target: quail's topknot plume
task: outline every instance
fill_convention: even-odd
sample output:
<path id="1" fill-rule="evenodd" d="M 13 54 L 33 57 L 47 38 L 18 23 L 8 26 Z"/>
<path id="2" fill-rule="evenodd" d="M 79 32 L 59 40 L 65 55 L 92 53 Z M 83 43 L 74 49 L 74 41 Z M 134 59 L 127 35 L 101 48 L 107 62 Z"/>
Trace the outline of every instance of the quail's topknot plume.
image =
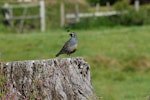
<path id="1" fill-rule="evenodd" d="M 70 34 L 71 38 L 65 43 L 63 47 L 59 52 L 60 53 L 56 54 L 56 58 L 57 57 L 61 54 L 65 54 L 69 55 L 73 53 L 77 50 L 77 45 L 78 41 L 77 40 L 77 36 L 74 32 L 70 32 Z"/>

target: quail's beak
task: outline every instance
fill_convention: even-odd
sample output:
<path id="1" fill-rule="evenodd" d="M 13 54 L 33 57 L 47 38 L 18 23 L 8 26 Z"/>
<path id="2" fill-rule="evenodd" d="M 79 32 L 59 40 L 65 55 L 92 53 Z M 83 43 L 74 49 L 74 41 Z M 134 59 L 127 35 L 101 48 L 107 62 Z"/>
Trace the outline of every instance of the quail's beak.
<path id="1" fill-rule="evenodd" d="M 72 37 L 72 33 L 68 34 Z"/>

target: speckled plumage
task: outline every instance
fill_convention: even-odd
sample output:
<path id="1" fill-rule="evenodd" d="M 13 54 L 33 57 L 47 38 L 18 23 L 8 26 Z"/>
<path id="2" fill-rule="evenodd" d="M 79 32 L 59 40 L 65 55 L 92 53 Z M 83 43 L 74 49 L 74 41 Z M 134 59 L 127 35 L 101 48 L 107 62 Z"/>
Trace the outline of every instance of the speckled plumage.
<path id="1" fill-rule="evenodd" d="M 70 33 L 71 38 L 66 42 L 61 50 L 60 50 L 58 54 L 56 54 L 56 58 L 57 57 L 61 54 L 65 54 L 69 55 L 73 53 L 77 50 L 77 43 L 78 43 L 77 39 L 77 35 L 73 32 Z"/>

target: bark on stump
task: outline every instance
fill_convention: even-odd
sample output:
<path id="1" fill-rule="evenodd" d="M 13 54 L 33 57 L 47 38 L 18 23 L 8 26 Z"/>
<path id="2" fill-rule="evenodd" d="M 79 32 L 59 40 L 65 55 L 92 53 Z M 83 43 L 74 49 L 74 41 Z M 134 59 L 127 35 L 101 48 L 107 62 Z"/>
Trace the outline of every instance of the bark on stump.
<path id="1" fill-rule="evenodd" d="M 83 60 L 83 58 L 54 58 L 56 59 L 42 60 L 36 60 L 18 61 L 3 63 L 2 64 L 2 70 L 4 74 L 7 78 L 10 85 L 10 88 L 9 86 L 10 91 L 16 95 L 17 95 L 17 99 L 22 100 L 26 99 L 27 100 L 36 100 L 34 99 L 43 100 L 89 100 L 94 99 L 94 95 L 93 88 L 91 84 L 90 67 L 88 63 Z"/>

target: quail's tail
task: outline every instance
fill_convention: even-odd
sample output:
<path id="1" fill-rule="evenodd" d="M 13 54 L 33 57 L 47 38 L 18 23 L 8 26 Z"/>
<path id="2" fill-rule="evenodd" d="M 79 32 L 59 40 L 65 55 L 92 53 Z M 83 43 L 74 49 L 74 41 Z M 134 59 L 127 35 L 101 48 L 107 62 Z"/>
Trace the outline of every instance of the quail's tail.
<path id="1" fill-rule="evenodd" d="M 60 52 L 56 54 L 56 56 L 57 58 L 60 54 Z"/>

